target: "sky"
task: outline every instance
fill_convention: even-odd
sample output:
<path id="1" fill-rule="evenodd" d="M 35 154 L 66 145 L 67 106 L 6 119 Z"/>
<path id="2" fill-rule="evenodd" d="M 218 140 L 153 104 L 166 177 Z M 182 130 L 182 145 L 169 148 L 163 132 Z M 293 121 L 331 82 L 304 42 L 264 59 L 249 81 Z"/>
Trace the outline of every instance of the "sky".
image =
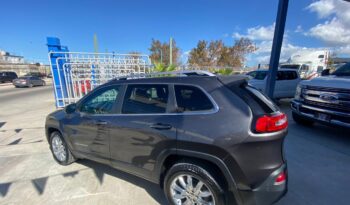
<path id="1" fill-rule="evenodd" d="M 47 62 L 47 54 L 46 37 L 51 36 L 60 38 L 62 44 L 68 46 L 70 51 L 83 52 L 94 51 L 93 35 L 97 34 L 100 52 L 107 52 L 127 53 L 133 51 L 149 54 L 149 49 L 152 38 L 167 42 L 172 36 L 181 50 L 181 60 L 185 63 L 190 50 L 195 47 L 199 40 L 223 40 L 228 46 L 241 37 L 248 37 L 254 41 L 258 49 L 255 53 L 248 56 L 246 64 L 250 66 L 268 62 L 271 48 L 278 3 L 278 0 L 152 0 L 120 0 L 62 0 L 58 1 L 40 0 L 13 0 L 1 2 L 0 13 L 0 50 L 5 50 L 18 55 L 23 55 L 26 59 L 41 62 Z M 286 59 L 292 54 L 300 50 L 328 49 L 340 56 L 350 56 L 350 3 L 340 0 L 290 0 L 281 57 L 282 61 Z"/>

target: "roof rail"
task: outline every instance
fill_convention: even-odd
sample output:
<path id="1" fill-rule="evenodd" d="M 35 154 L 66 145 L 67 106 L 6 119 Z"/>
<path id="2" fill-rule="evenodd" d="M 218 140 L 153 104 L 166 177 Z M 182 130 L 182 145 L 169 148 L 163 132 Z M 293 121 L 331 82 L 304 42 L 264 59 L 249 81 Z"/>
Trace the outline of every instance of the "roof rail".
<path id="1" fill-rule="evenodd" d="M 134 74 L 132 73 L 124 76 L 120 76 L 115 79 L 117 80 L 121 80 L 134 79 L 143 78 L 162 77 L 181 76 L 181 77 L 192 76 L 216 76 L 216 75 L 208 71 L 196 70 L 181 70 L 179 71 L 164 72 L 146 73 L 140 73 Z"/>

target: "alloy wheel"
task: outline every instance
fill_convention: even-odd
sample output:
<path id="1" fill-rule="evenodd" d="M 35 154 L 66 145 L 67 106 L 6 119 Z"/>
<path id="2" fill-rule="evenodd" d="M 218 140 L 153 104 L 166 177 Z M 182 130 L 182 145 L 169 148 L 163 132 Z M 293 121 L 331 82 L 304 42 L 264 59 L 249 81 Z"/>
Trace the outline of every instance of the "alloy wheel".
<path id="1" fill-rule="evenodd" d="M 175 178 L 172 182 L 170 187 L 171 191 L 171 194 L 174 204 L 181 205 L 215 205 L 215 203 L 214 196 L 212 192 L 205 183 L 194 176 L 187 174 L 183 174 L 185 175 L 180 175 Z"/>
<path id="2" fill-rule="evenodd" d="M 58 161 L 64 162 L 66 159 L 66 149 L 60 136 L 56 135 L 52 137 L 52 149 L 55 156 Z"/>

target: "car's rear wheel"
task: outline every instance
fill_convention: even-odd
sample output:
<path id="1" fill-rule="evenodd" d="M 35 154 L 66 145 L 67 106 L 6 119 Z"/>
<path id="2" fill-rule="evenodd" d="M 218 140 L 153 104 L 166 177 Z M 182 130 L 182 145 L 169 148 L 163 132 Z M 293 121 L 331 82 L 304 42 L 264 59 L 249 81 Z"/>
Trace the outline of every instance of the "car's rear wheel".
<path id="1" fill-rule="evenodd" d="M 308 119 L 304 118 L 296 113 L 294 112 L 293 111 L 292 116 L 294 121 L 298 124 L 300 124 L 306 126 L 311 126 L 315 123 L 314 122 Z"/>
<path id="2" fill-rule="evenodd" d="M 169 203 L 173 205 L 200 205 L 205 204 L 216 205 L 220 205 L 224 204 L 224 193 L 221 187 L 207 169 L 201 166 L 195 164 L 189 163 L 177 163 L 170 168 L 166 175 L 164 182 L 164 191 Z"/>
<path id="3" fill-rule="evenodd" d="M 76 160 L 75 159 L 68 147 L 61 134 L 57 131 L 56 131 L 52 133 L 50 137 L 50 148 L 54 158 L 59 164 L 64 165 L 68 165 L 74 162 Z"/>
<path id="4" fill-rule="evenodd" d="M 27 86 L 30 88 L 34 87 L 33 86 L 33 84 L 31 83 Z"/>

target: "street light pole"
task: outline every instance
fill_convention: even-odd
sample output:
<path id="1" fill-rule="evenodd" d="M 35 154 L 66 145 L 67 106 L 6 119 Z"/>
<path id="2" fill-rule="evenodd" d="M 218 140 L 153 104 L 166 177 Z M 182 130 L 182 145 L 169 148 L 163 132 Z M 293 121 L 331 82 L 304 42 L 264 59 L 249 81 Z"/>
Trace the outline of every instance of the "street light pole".
<path id="1" fill-rule="evenodd" d="M 280 56 L 281 48 L 283 40 L 285 25 L 288 7 L 288 4 L 289 0 L 279 0 L 278 10 L 276 20 L 274 35 L 272 48 L 269 66 L 269 70 L 267 78 L 265 90 L 266 93 L 272 100 L 274 91 L 277 72 L 278 69 Z"/>
<path id="2" fill-rule="evenodd" d="M 169 62 L 169 66 L 173 65 L 172 64 L 172 40 L 173 42 L 172 37 L 170 37 L 170 44 L 169 42 L 170 46 L 170 53 L 169 57 L 170 55 Z"/>

